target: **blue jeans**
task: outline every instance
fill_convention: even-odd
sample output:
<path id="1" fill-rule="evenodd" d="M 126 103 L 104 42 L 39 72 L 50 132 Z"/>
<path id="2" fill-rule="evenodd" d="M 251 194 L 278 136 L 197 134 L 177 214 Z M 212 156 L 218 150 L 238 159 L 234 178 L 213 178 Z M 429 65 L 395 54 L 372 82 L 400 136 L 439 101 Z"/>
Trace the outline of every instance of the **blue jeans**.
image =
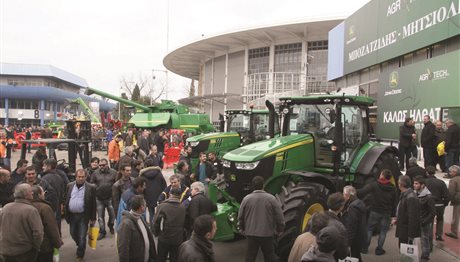
<path id="1" fill-rule="evenodd" d="M 372 211 L 371 211 L 369 216 L 368 223 L 368 234 L 367 245 L 366 249 L 368 249 L 371 241 L 372 235 L 372 233 L 377 226 L 380 225 L 380 233 L 378 239 L 376 250 L 383 250 L 383 246 L 386 238 L 386 234 L 389 228 L 391 217 L 390 219 L 390 215 L 386 214 L 382 214 Z"/>
<path id="2" fill-rule="evenodd" d="M 453 165 L 458 165 L 459 163 L 459 157 L 460 149 L 450 149 L 446 152 L 447 154 L 445 158 L 446 168 L 447 173 L 449 168 L 449 167 Z"/>
<path id="3" fill-rule="evenodd" d="M 105 210 L 106 208 L 109 216 L 109 219 L 108 224 L 109 228 L 113 228 L 115 219 L 115 215 L 114 210 L 111 199 L 107 200 L 102 200 L 96 199 L 98 218 L 99 226 L 101 235 L 106 233 L 105 226 Z"/>
<path id="4" fill-rule="evenodd" d="M 431 245 L 430 244 L 430 233 L 432 233 L 432 224 L 430 223 L 421 226 L 421 245 L 422 253 L 421 258 L 424 259 L 429 259 Z"/>
<path id="5" fill-rule="evenodd" d="M 86 247 L 86 240 L 88 229 L 88 223 L 85 223 L 84 213 L 71 213 L 70 216 L 70 235 L 77 245 L 77 251 L 76 253 L 77 257 L 83 257 L 85 253 Z"/>

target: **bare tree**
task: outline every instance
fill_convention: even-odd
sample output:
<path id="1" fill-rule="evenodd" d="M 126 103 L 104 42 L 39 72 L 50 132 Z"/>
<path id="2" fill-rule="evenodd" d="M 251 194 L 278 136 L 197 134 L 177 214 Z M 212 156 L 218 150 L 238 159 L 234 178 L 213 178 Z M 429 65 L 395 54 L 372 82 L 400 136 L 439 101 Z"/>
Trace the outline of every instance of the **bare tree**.
<path id="1" fill-rule="evenodd" d="M 146 96 L 150 97 L 150 103 L 156 102 L 161 96 L 165 94 L 166 85 L 166 81 L 159 79 L 152 79 L 152 77 L 148 75 L 144 75 L 140 72 L 137 78 L 132 75 L 128 77 L 125 76 L 122 78 L 120 83 L 122 92 L 126 92 L 128 97 L 132 98 L 134 91 L 138 88 L 141 97 Z M 143 98 L 142 101 L 146 101 Z"/>

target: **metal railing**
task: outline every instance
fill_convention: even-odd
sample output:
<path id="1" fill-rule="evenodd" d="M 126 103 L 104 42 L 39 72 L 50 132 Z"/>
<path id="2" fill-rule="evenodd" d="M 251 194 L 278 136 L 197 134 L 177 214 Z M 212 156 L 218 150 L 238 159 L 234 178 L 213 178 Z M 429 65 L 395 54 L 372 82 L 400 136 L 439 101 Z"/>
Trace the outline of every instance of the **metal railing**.
<path id="1" fill-rule="evenodd" d="M 294 96 L 307 95 L 311 93 L 319 93 L 330 92 L 336 90 L 336 86 L 334 82 L 328 82 L 326 75 L 307 75 L 302 73 L 284 72 L 275 72 L 273 73 L 255 73 L 248 76 L 248 83 L 243 94 L 246 98 L 246 102 L 254 104 L 254 106 L 259 107 L 259 106 L 264 107 L 265 100 L 269 99 L 273 101 L 282 96 Z"/>

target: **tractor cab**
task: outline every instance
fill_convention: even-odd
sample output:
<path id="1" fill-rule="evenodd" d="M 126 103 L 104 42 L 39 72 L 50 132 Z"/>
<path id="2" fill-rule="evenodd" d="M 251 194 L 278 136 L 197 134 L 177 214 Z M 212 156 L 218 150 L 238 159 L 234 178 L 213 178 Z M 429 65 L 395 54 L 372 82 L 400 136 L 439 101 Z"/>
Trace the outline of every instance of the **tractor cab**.
<path id="1" fill-rule="evenodd" d="M 280 107 L 282 126 L 282 136 L 302 134 L 309 134 L 313 137 L 315 153 L 315 166 L 319 167 L 332 168 L 337 172 L 339 168 L 350 166 L 352 160 L 359 150 L 360 146 L 368 142 L 368 126 L 369 120 L 368 115 L 368 107 L 374 103 L 372 99 L 367 97 L 345 96 L 336 95 L 334 96 L 314 96 L 294 98 L 280 98 L 281 103 Z"/>
<path id="2" fill-rule="evenodd" d="M 248 144 L 265 139 L 267 138 L 268 132 L 269 119 L 268 110 L 254 110 L 226 110 L 224 118 L 226 123 L 224 132 L 236 132 L 240 134 L 241 140 L 241 145 L 245 145 Z"/>

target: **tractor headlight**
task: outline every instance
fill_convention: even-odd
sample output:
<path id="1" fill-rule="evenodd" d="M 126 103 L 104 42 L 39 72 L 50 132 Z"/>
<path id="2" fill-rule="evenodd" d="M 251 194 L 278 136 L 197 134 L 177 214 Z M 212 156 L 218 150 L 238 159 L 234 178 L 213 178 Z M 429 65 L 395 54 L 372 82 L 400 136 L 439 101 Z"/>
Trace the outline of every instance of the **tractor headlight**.
<path id="1" fill-rule="evenodd" d="M 231 162 L 227 160 L 222 160 L 221 162 L 223 166 L 223 167 L 230 168 L 231 164 Z"/>
<path id="2" fill-rule="evenodd" d="M 256 168 L 259 163 L 259 161 L 255 161 L 257 162 L 243 163 L 237 163 L 235 164 L 237 169 L 248 170 L 252 170 Z"/>
<path id="3" fill-rule="evenodd" d="M 194 147 L 199 146 L 197 145 L 201 142 L 197 141 L 191 141 L 190 143 L 189 141 L 189 145 L 192 147 Z"/>
<path id="4" fill-rule="evenodd" d="M 230 222 L 233 223 L 235 220 L 236 222 L 236 214 L 233 212 L 227 215 L 229 216 L 227 217 Z"/>

